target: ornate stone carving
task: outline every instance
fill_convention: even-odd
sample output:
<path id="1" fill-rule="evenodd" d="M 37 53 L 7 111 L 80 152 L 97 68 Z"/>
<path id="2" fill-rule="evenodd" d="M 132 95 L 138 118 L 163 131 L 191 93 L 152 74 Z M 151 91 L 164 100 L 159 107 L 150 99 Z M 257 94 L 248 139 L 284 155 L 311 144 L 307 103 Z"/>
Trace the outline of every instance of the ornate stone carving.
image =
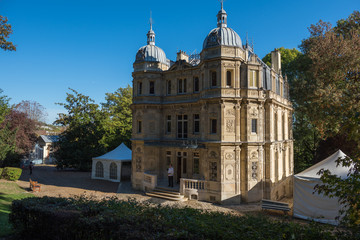
<path id="1" fill-rule="evenodd" d="M 257 181 L 258 179 L 258 170 L 257 172 L 258 168 L 258 162 L 252 162 L 251 165 L 251 174 L 252 180 L 253 180 Z"/>
<path id="2" fill-rule="evenodd" d="M 233 109 L 227 109 L 226 114 L 226 115 L 235 116 L 235 109 L 231 108 Z"/>
<path id="3" fill-rule="evenodd" d="M 209 173 L 209 177 L 210 181 L 217 181 L 217 162 L 210 162 L 209 165 L 210 170 Z"/>
<path id="4" fill-rule="evenodd" d="M 233 90 L 227 89 L 229 90 L 225 90 L 224 94 L 227 95 L 231 95 L 235 92 Z"/>
<path id="5" fill-rule="evenodd" d="M 225 176 L 226 180 L 233 180 L 234 178 L 234 169 L 233 165 L 227 165 L 225 168 Z"/>
<path id="6" fill-rule="evenodd" d="M 233 160 L 234 158 L 234 153 L 233 153 L 227 152 L 229 153 L 225 153 L 225 159 L 229 160 Z"/>
<path id="7" fill-rule="evenodd" d="M 142 159 L 139 155 L 137 158 L 136 156 L 136 172 L 141 172 L 142 168 L 141 164 L 142 166 Z"/>
<path id="8" fill-rule="evenodd" d="M 258 155 L 257 151 L 253 151 L 252 153 L 251 151 L 250 158 L 251 159 L 258 159 Z"/>
<path id="9" fill-rule="evenodd" d="M 209 154 L 209 158 L 217 158 L 217 153 L 215 151 L 211 151 Z"/>
<path id="10" fill-rule="evenodd" d="M 142 150 L 139 146 L 136 150 L 137 153 L 142 153 Z"/>
<path id="11" fill-rule="evenodd" d="M 251 117 L 258 117 L 258 110 L 254 108 L 251 108 L 249 111 Z"/>
<path id="12" fill-rule="evenodd" d="M 229 132 L 234 132 L 234 120 L 230 119 L 227 119 L 226 122 L 226 131 Z"/>

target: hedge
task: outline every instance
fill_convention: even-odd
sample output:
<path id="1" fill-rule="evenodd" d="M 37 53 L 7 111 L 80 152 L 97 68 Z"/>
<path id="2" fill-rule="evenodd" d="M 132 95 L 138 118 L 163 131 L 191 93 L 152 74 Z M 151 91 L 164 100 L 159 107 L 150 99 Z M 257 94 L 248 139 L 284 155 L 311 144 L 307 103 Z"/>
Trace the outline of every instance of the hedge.
<path id="1" fill-rule="evenodd" d="M 15 181 L 19 179 L 21 175 L 22 171 L 22 169 L 21 168 L 9 167 L 5 167 L 3 170 L 2 174 L 2 178 L 12 181 Z"/>
<path id="2" fill-rule="evenodd" d="M 156 207 L 134 201 L 135 200 L 122 201 L 115 198 L 99 201 L 83 198 L 63 198 L 44 197 L 40 198 L 30 198 L 13 201 L 11 213 L 9 219 L 15 230 L 16 237 L 20 239 L 101 239 L 207 239 L 300 239 L 336 239 L 333 228 L 316 224 L 297 224 L 286 221 L 275 221 L 263 216 L 237 216 L 216 212 L 207 212 L 190 208 L 176 208 L 156 206 Z"/>

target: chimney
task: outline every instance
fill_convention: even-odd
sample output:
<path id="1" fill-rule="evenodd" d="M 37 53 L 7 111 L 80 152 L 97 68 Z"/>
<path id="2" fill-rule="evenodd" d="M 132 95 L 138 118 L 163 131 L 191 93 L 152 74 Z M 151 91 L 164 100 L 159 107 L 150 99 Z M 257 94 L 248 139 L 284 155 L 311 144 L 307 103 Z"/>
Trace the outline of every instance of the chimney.
<path id="1" fill-rule="evenodd" d="M 279 50 L 277 49 L 273 49 L 275 50 L 271 52 L 271 57 L 272 67 L 276 73 L 281 74 L 281 55 Z"/>
<path id="2" fill-rule="evenodd" d="M 180 50 L 181 51 L 177 52 L 177 57 L 176 61 L 185 60 L 187 62 L 189 62 L 189 57 L 185 52 Z"/>

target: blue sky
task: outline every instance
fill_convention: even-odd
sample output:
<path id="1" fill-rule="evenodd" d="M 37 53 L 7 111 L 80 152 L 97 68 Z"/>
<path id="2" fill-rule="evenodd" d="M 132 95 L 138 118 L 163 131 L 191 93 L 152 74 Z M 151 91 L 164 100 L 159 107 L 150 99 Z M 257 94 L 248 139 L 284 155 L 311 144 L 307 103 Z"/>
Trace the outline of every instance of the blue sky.
<path id="1" fill-rule="evenodd" d="M 137 50 L 146 43 L 146 34 L 149 28 L 149 17 L 151 9 L 154 23 L 153 28 L 156 34 L 156 45 L 162 48 L 169 59 L 176 60 L 176 51 L 181 50 L 189 53 L 202 51 L 202 42 L 210 30 L 216 27 L 216 16 L 221 4 L 215 0 L 150 1 L 70 0 L 0 0 L 0 15 L 7 16 L 14 29 L 10 40 L 17 45 L 17 52 L 8 52 L 0 51 L 0 87 L 11 100 L 12 104 L 25 100 L 35 100 L 45 107 L 48 113 L 47 123 L 55 120 L 58 112 L 64 111 L 62 107 L 54 104 L 58 102 L 65 102 L 66 94 L 72 88 L 93 98 L 97 103 L 104 102 L 105 92 L 113 92 L 120 87 L 125 87 L 132 82 L 132 67 Z M 228 12 L 228 25 L 238 33 L 244 43 L 248 32 L 249 39 L 254 41 L 255 53 L 262 57 L 276 47 L 297 48 L 301 40 L 309 36 L 307 28 L 321 19 L 336 24 L 337 20 L 346 18 L 355 10 L 360 10 L 360 0 L 327 1 L 323 0 L 283 1 L 279 0 L 267 1 L 253 1 L 226 0 L 223 7 Z"/>

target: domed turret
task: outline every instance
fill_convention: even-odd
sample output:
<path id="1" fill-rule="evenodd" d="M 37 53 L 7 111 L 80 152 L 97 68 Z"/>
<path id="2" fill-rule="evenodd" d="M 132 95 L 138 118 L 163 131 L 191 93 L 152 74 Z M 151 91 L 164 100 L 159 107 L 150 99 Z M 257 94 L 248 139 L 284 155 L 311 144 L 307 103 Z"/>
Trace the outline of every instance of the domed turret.
<path id="1" fill-rule="evenodd" d="M 226 12 L 223 8 L 223 0 L 221 3 L 221 10 L 218 12 L 217 17 L 217 25 L 218 27 L 210 31 L 210 32 L 205 39 L 203 45 L 203 49 L 204 49 L 216 46 L 228 46 L 237 47 L 241 48 L 242 46 L 241 38 L 239 36 L 233 29 L 227 27 L 227 14 Z"/>
<path id="2" fill-rule="evenodd" d="M 150 29 L 148 33 L 147 34 L 147 45 L 146 45 L 142 47 L 137 51 L 135 63 L 144 62 L 157 62 L 170 66 L 170 62 L 166 57 L 166 55 L 164 51 L 160 48 L 156 46 L 155 45 L 155 33 L 152 28 L 152 22 L 150 19 Z"/>

